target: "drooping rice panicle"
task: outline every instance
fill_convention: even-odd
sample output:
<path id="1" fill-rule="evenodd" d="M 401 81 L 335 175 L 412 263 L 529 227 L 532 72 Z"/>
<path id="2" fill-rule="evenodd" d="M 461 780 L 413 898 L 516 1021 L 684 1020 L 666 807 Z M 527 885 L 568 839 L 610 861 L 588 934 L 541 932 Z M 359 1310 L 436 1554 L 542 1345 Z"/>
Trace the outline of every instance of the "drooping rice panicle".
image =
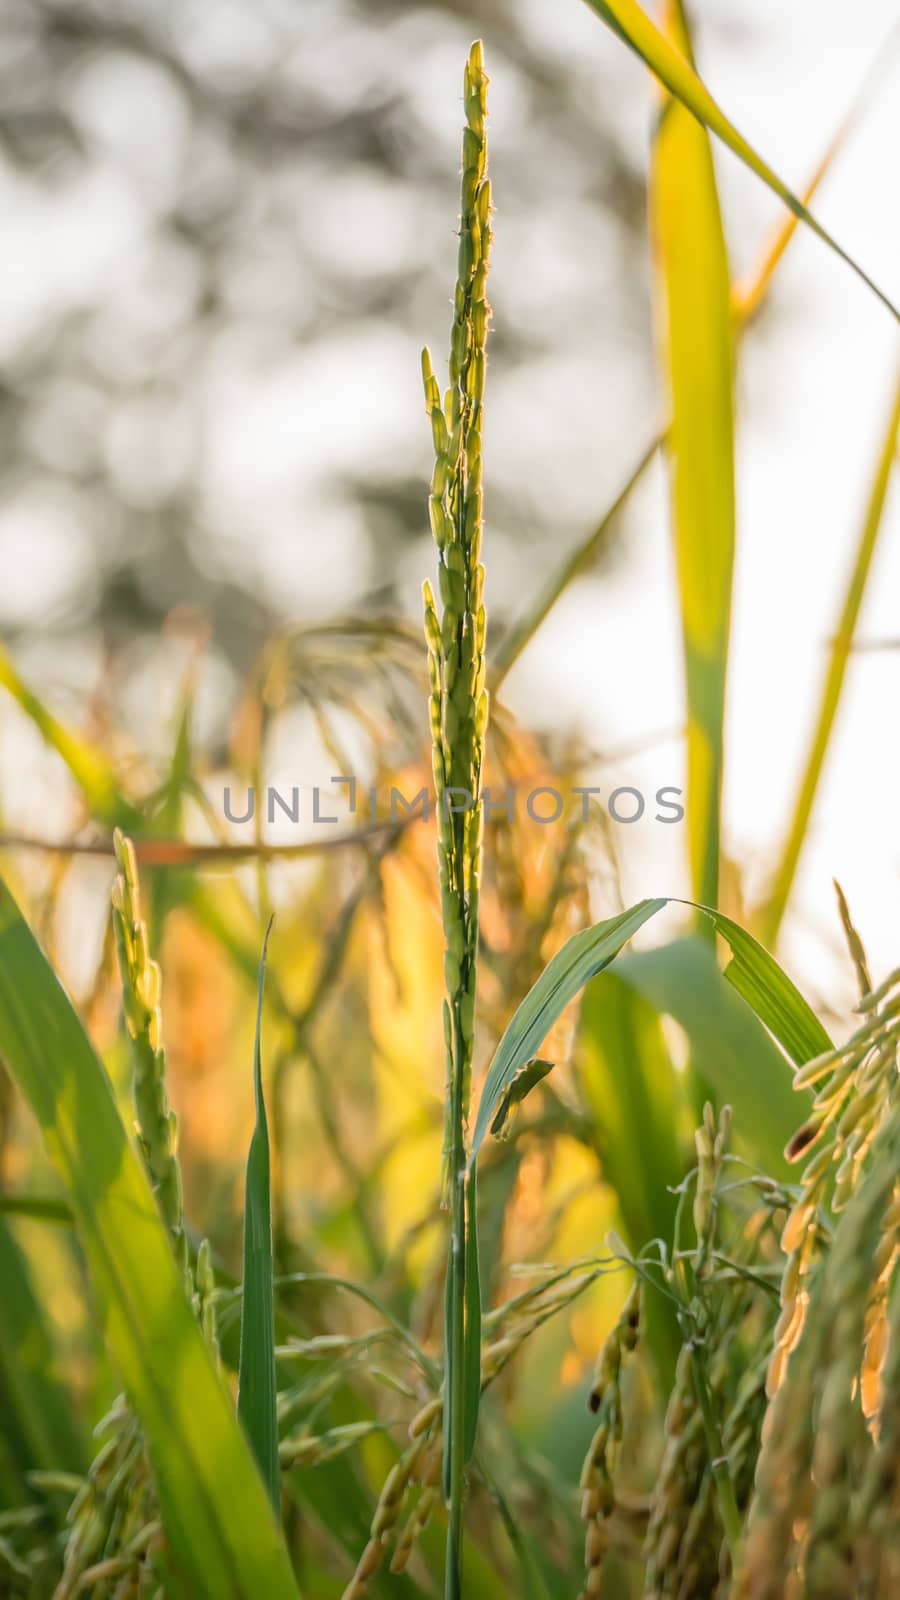
<path id="1" fill-rule="evenodd" d="M 639 1279 L 633 1287 L 618 1319 L 601 1350 L 593 1377 L 590 1398 L 591 1409 L 599 1419 L 585 1458 L 580 1479 L 582 1520 L 586 1527 L 585 1552 L 586 1578 L 581 1600 L 594 1600 L 601 1592 L 603 1580 L 603 1562 L 608 1544 L 608 1520 L 615 1504 L 615 1475 L 623 1430 L 622 1377 L 624 1365 L 636 1348 L 640 1329 L 641 1288 Z"/>
<path id="2" fill-rule="evenodd" d="M 859 1377 L 866 1312 L 887 1218 L 893 1213 L 895 1176 L 900 1155 L 900 1112 L 895 1098 L 878 1134 L 870 1165 L 839 1220 L 827 1258 L 817 1267 L 810 1308 L 795 1354 L 784 1381 L 771 1404 L 758 1465 L 756 1485 L 734 1600 L 774 1600 L 797 1591 L 797 1573 L 802 1577 L 803 1593 L 815 1600 L 838 1600 L 858 1594 L 853 1497 L 872 1449 L 863 1422 L 859 1393 Z"/>
<path id="3" fill-rule="evenodd" d="M 666 1410 L 663 1455 L 654 1486 L 650 1516 L 643 1552 L 645 1567 L 643 1600 L 660 1600 L 672 1592 L 668 1575 L 675 1565 L 702 1475 L 706 1457 L 703 1421 L 696 1399 L 690 1346 L 683 1345 L 677 1363 L 675 1384 Z"/>
<path id="4" fill-rule="evenodd" d="M 809 1300 L 809 1278 L 820 1250 L 821 1228 L 826 1212 L 840 1213 L 854 1191 L 873 1140 L 884 1119 L 896 1073 L 900 1018 L 897 1014 L 896 979 L 889 980 L 874 994 L 865 995 L 859 1005 L 865 1020 L 843 1046 L 809 1062 L 794 1076 L 797 1089 L 819 1085 L 810 1117 L 794 1137 L 786 1151 L 789 1160 L 797 1160 L 813 1151 L 799 1179 L 801 1191 L 789 1214 L 781 1237 L 786 1259 L 781 1290 L 782 1303 L 768 1379 L 768 1394 L 773 1397 L 783 1380 L 790 1356 L 802 1333 Z"/>
<path id="5" fill-rule="evenodd" d="M 421 1491 L 397 1538 L 391 1562 L 391 1572 L 404 1571 L 416 1542 L 435 1509 L 442 1465 L 444 1397 L 442 1392 L 425 1402 L 411 1420 L 408 1432 L 417 1449 L 411 1453 L 408 1473 L 390 1473 L 379 1500 L 390 1506 L 390 1518 L 377 1510 L 371 1526 L 369 1543 L 341 1600 L 363 1600 L 369 1580 L 380 1567 L 394 1532 L 400 1521 L 410 1492 L 417 1484 Z M 483 1393 L 500 1375 L 532 1335 L 548 1320 L 561 1312 L 598 1280 L 603 1267 L 577 1274 L 567 1273 L 549 1283 L 540 1283 L 493 1311 L 484 1323 L 486 1333 L 497 1332 L 497 1337 L 485 1339 L 481 1356 L 481 1388 Z"/>
<path id="6" fill-rule="evenodd" d="M 894 1291 L 886 1318 L 885 1356 L 880 1375 L 875 1445 L 866 1466 L 854 1512 L 857 1536 L 864 1553 L 864 1566 L 876 1579 L 875 1593 L 892 1594 L 900 1590 L 900 1294 Z M 891 1207 L 889 1224 L 896 1234 L 900 1224 L 900 1207 L 895 1196 Z"/>
<path id="7" fill-rule="evenodd" d="M 397 1575 L 405 1571 L 415 1545 L 427 1526 L 438 1502 L 439 1492 L 436 1483 L 422 1489 L 422 1490 L 400 1533 L 390 1564 L 390 1573 Z"/>
<path id="8" fill-rule="evenodd" d="M 682 1207 L 693 1185 L 692 1217 L 696 1239 L 693 1251 L 680 1244 L 680 1227 L 676 1224 L 676 1250 L 665 1278 L 678 1303 L 677 1313 L 683 1341 L 676 1368 L 676 1379 L 665 1417 L 663 1455 L 656 1478 L 644 1548 L 644 1600 L 676 1596 L 688 1600 L 713 1593 L 730 1566 L 740 1535 L 740 1513 L 733 1470 L 738 1456 L 729 1450 L 724 1438 L 733 1394 L 734 1349 L 746 1312 L 757 1294 L 757 1287 L 734 1267 L 725 1287 L 718 1280 L 716 1250 L 720 1232 L 721 1182 L 731 1115 L 726 1105 L 717 1117 L 708 1103 L 695 1136 L 698 1166 L 682 1187 Z"/>
<path id="9" fill-rule="evenodd" d="M 758 1354 L 745 1365 L 730 1409 L 723 1428 L 723 1440 L 728 1456 L 738 1504 L 743 1512 L 751 1497 L 766 1403 L 766 1380 L 769 1358 L 769 1342 L 764 1338 L 761 1342 Z"/>
<path id="10" fill-rule="evenodd" d="M 402 1514 L 406 1494 L 418 1466 L 426 1453 L 430 1440 L 429 1432 L 414 1436 L 410 1444 L 395 1463 L 384 1482 L 371 1522 L 369 1540 L 360 1558 L 354 1573 L 342 1596 L 342 1600 L 362 1600 L 367 1593 L 370 1580 L 380 1569 L 387 1549 Z"/>

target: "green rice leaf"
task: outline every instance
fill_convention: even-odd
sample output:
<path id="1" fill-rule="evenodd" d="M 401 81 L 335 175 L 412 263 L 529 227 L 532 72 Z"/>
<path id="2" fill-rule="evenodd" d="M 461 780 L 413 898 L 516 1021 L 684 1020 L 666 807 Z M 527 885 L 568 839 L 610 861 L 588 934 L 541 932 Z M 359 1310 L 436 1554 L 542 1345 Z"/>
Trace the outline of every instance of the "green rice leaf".
<path id="1" fill-rule="evenodd" d="M 753 1159 L 774 1175 L 788 1176 L 782 1150 L 804 1114 L 804 1103 L 793 1089 L 791 1069 L 750 1002 L 739 996 L 721 970 L 707 941 L 696 934 L 679 938 L 650 951 L 624 954 L 611 975 L 650 1005 L 659 1016 L 671 1016 L 685 1032 L 692 1066 L 721 1102 L 732 1104 L 735 1128 Z M 606 1002 L 607 974 L 590 987 L 590 1001 L 594 1018 Z M 641 1128 L 621 1129 L 626 1158 L 634 1159 L 635 1140 L 642 1141 Z"/>
<path id="2" fill-rule="evenodd" d="M 724 976 L 747 1002 L 797 1066 L 834 1047 L 829 1035 L 808 1003 L 772 955 L 745 929 L 721 912 L 702 907 L 732 951 L 732 959 L 724 970 Z"/>
<path id="3" fill-rule="evenodd" d="M 480 1099 L 471 1148 L 470 1165 L 474 1162 L 502 1100 L 522 1066 L 536 1055 L 539 1047 L 567 1004 L 577 995 L 587 982 L 611 962 L 635 932 L 667 903 L 665 899 L 644 899 L 620 915 L 574 934 L 551 960 L 516 1011 L 500 1041 L 489 1068 Z"/>
<path id="4" fill-rule="evenodd" d="M 121 792 L 113 764 L 100 749 L 83 736 L 72 732 L 59 721 L 22 678 L 8 654 L 0 646 L 0 686 L 5 688 L 38 730 L 46 742 L 61 757 L 95 818 L 112 826 L 117 825 L 129 832 L 139 818 L 139 814 Z"/>
<path id="5" fill-rule="evenodd" d="M 731 123 L 690 63 L 671 40 L 658 29 L 635 0 L 586 0 L 589 5 L 621 40 L 640 57 L 671 94 L 705 127 L 718 138 L 759 178 L 851 269 L 884 304 L 896 320 L 900 321 L 900 310 L 820 223 L 800 200 Z"/>
<path id="6" fill-rule="evenodd" d="M 297 1592 L 287 1551 L 250 1451 L 196 1321 L 144 1168 L 127 1135 L 107 1076 L 69 1000 L 6 887 L 0 883 L 0 1055 L 38 1121 L 49 1152 L 69 1192 L 95 1290 L 99 1325 L 145 1431 L 169 1544 L 169 1562 L 192 1594 L 225 1600 L 296 1600 Z"/>
<path id="7" fill-rule="evenodd" d="M 574 935 L 554 956 L 515 1013 L 498 1046 L 485 1079 L 472 1141 L 471 1166 L 516 1074 L 531 1059 L 568 1002 L 611 963 L 636 931 L 667 904 L 688 904 L 710 919 L 732 951 L 732 959 L 722 973 L 709 949 L 701 954 L 702 940 L 684 938 L 652 951 L 624 958 L 616 974 L 649 1001 L 658 1012 L 672 1015 L 686 1030 L 700 1071 L 723 1090 L 764 1158 L 779 1166 L 784 1142 L 797 1124 L 797 1105 L 782 1055 L 752 1020 L 752 1011 L 797 1066 L 832 1047 L 826 1031 L 784 970 L 750 933 L 720 911 L 692 902 L 659 898 L 644 900 L 618 916 Z M 749 1008 L 729 1001 L 725 979 Z"/>
<path id="8" fill-rule="evenodd" d="M 661 354 L 671 401 L 671 422 L 666 440 L 671 476 L 672 524 L 680 604 L 687 701 L 687 788 L 688 845 L 694 896 L 706 905 L 716 905 L 718 892 L 725 700 L 735 539 L 734 436 L 734 335 L 729 270 L 709 134 L 678 99 L 667 97 L 658 121 L 652 156 L 650 194 L 661 325 Z M 685 59 L 690 60 L 690 45 L 680 0 L 668 0 L 665 13 L 666 34 Z"/>
<path id="9" fill-rule="evenodd" d="M 677 1205 L 674 1190 L 685 1174 L 684 1150 L 691 1120 L 680 1080 L 674 1070 L 657 1009 L 622 977 L 618 962 L 585 988 L 575 1045 L 575 1060 L 578 1086 L 592 1122 L 604 1179 L 616 1194 L 624 1233 L 635 1254 L 654 1239 L 671 1239 Z M 670 1303 L 648 1282 L 645 1308 L 648 1338 L 661 1372 L 672 1381 L 681 1340 Z"/>
<path id="10" fill-rule="evenodd" d="M 243 1286 L 239 1374 L 238 1413 L 276 1513 L 280 1504 L 280 1474 L 278 1445 L 271 1203 L 270 1147 L 261 1068 L 261 1030 L 267 948 L 272 924 L 270 919 L 259 964 L 258 999 L 254 1053 L 254 1081 L 256 1120 L 247 1159 L 244 1215 Z"/>
<path id="11" fill-rule="evenodd" d="M 518 1069 L 509 1085 L 502 1095 L 497 1111 L 490 1125 L 490 1132 L 495 1138 L 502 1139 L 509 1136 L 509 1120 L 516 1108 L 539 1082 L 552 1070 L 554 1062 L 535 1056 Z"/>

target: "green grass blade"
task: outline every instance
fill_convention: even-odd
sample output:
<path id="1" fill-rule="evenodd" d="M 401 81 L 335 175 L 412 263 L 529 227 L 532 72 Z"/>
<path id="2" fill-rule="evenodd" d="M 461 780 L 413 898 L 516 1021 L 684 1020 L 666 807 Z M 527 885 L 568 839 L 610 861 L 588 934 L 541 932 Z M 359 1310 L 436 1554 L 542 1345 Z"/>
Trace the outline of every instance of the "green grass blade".
<path id="1" fill-rule="evenodd" d="M 793 1089 L 791 1069 L 762 1022 L 723 974 L 707 941 L 695 935 L 679 938 L 652 951 L 625 954 L 615 967 L 615 976 L 649 1003 L 658 1014 L 671 1016 L 686 1033 L 692 1065 L 722 1103 L 731 1103 L 736 1128 L 755 1161 L 775 1176 L 787 1177 L 788 1169 L 782 1154 L 786 1143 L 803 1116 L 803 1102 Z M 596 1005 L 603 1003 L 606 975 L 596 983 Z M 630 1138 L 640 1136 L 632 1128 Z"/>
<path id="2" fill-rule="evenodd" d="M 623 42 L 640 57 L 671 94 L 704 126 L 732 151 L 803 222 L 857 275 L 888 309 L 896 320 L 900 321 L 900 310 L 819 222 L 808 209 L 732 124 L 689 62 L 654 24 L 635 0 L 586 0 L 588 4 Z"/>
<path id="3" fill-rule="evenodd" d="M 0 1283 L 3 1289 L 0 1310 L 0 1389 L 4 1398 L 4 1415 L 21 1438 L 23 1449 L 22 1469 L 81 1471 L 87 1464 L 86 1448 L 61 1379 L 58 1375 L 53 1340 L 36 1295 L 25 1256 L 4 1218 L 0 1215 Z"/>
<path id="4" fill-rule="evenodd" d="M 892 404 L 867 501 L 854 560 L 833 641 L 814 728 L 785 844 L 774 875 L 771 893 L 760 918 L 761 935 L 770 946 L 775 944 L 789 898 L 811 818 L 840 703 L 853 639 L 864 598 L 879 537 L 900 434 L 900 381 L 892 397 Z"/>
<path id="5" fill-rule="evenodd" d="M 617 974 L 662 1013 L 671 1014 L 687 1031 L 700 1070 L 725 1090 L 766 1159 L 780 1163 L 783 1143 L 796 1124 L 796 1103 L 782 1055 L 750 1018 L 753 1012 L 797 1066 L 832 1046 L 826 1031 L 788 976 L 754 937 L 723 913 L 695 902 L 659 898 L 642 900 L 623 914 L 575 934 L 551 960 L 516 1011 L 497 1047 L 484 1083 L 472 1141 L 472 1165 L 508 1088 L 525 1062 L 530 1060 L 567 1004 L 618 955 L 634 933 L 666 904 L 687 904 L 708 917 L 731 949 L 732 959 L 723 974 L 703 940 L 683 939 L 641 955 L 630 954 L 618 964 Z M 726 980 L 747 1005 L 728 999 Z"/>
<path id="6" fill-rule="evenodd" d="M 94 817 L 112 826 L 117 825 L 128 831 L 135 824 L 138 814 L 121 793 L 113 764 L 100 749 L 83 736 L 72 732 L 59 721 L 22 678 L 8 654 L 0 646 L 0 686 L 5 688 L 38 730 L 48 745 L 56 751 L 67 767 Z"/>
<path id="7" fill-rule="evenodd" d="M 146 1434 L 172 1560 L 197 1600 L 296 1600 L 297 1592 L 288 1555 L 253 1458 L 195 1319 L 143 1166 L 127 1137 L 108 1078 L 76 1014 L 8 890 L 0 884 L 0 1055 L 37 1119 L 49 1151 L 69 1192 L 93 1281 L 100 1327 Z"/>
<path id="8" fill-rule="evenodd" d="M 857 87 L 852 102 L 837 127 L 801 192 L 802 203 L 807 207 L 862 116 L 874 104 L 875 93 L 893 62 L 900 44 L 900 26 L 894 23 Z M 801 220 L 795 213 L 789 212 L 774 228 L 756 265 L 746 280 L 733 285 L 732 300 L 738 330 L 754 320 L 766 298 L 773 277 Z"/>
<path id="9" fill-rule="evenodd" d="M 551 960 L 516 1011 L 500 1041 L 489 1068 L 480 1099 L 472 1141 L 470 1163 L 473 1164 L 503 1097 L 520 1068 L 537 1053 L 540 1045 L 565 1007 L 593 977 L 611 962 L 634 933 L 666 904 L 665 899 L 645 899 L 620 915 L 574 934 Z"/>
<path id="10" fill-rule="evenodd" d="M 238 1409 L 239 1417 L 254 1454 L 275 1512 L 280 1507 L 280 1475 L 278 1445 L 271 1203 L 270 1149 L 261 1067 L 261 1027 L 264 996 L 266 956 L 271 927 L 270 920 L 259 964 L 259 985 L 254 1054 L 255 1125 L 250 1144 L 246 1172 L 244 1225 L 243 1280 Z"/>
<path id="11" fill-rule="evenodd" d="M 651 167 L 651 211 L 661 315 L 661 351 L 671 403 L 671 421 L 666 440 L 671 472 L 672 522 L 683 641 L 687 702 L 687 789 L 688 843 L 694 896 L 707 905 L 717 904 L 718 892 L 725 699 L 735 539 L 734 441 L 734 336 L 729 271 L 710 141 L 707 131 L 677 99 L 667 97 L 657 124 Z M 680 0 L 668 0 L 665 28 L 677 49 L 688 59 L 690 48 Z"/>
<path id="12" fill-rule="evenodd" d="M 666 1045 L 658 1011 L 622 978 L 616 965 L 586 986 L 580 1014 L 575 1053 L 579 1088 L 594 1123 L 604 1179 L 616 1194 L 625 1235 L 635 1254 L 653 1239 L 671 1239 L 677 1203 L 673 1190 L 683 1177 L 686 1165 L 679 1130 L 685 1100 Z M 670 1304 L 648 1284 L 646 1310 L 648 1338 L 662 1375 L 673 1381 L 681 1339 Z"/>

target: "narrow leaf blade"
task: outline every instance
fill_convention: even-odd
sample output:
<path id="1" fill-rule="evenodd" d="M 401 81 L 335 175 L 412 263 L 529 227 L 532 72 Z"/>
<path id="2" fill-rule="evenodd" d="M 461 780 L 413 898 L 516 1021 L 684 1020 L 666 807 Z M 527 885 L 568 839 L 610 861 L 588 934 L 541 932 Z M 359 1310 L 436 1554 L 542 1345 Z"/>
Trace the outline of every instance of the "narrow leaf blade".
<path id="1" fill-rule="evenodd" d="M 257 1014 L 254 1051 L 254 1087 L 256 1120 L 248 1153 L 245 1193 L 242 1314 L 241 1325 L 238 1413 L 276 1513 L 280 1505 L 280 1478 L 277 1418 L 277 1382 L 275 1343 L 270 1148 L 261 1067 L 261 1029 L 267 948 L 272 925 L 270 920 L 260 958 Z"/>
<path id="2" fill-rule="evenodd" d="M 92 1276 L 101 1329 L 146 1433 L 173 1564 L 191 1592 L 229 1600 L 297 1600 L 297 1590 L 286 1548 L 225 1388 L 216 1372 L 184 1290 L 183 1280 L 143 1167 L 126 1134 L 108 1078 L 72 1006 L 7 888 L 0 882 L 0 1055 L 40 1124 L 48 1150 L 67 1186 Z"/>
<path id="3" fill-rule="evenodd" d="M 834 1047 L 826 1030 L 805 999 L 775 959 L 752 934 L 721 912 L 703 906 L 704 913 L 711 918 L 718 932 L 730 947 L 733 958 L 723 974 L 747 1002 L 797 1066 Z"/>
<path id="4" fill-rule="evenodd" d="M 47 743 L 60 756 L 85 799 L 92 815 L 101 821 L 130 830 L 139 819 L 138 813 L 121 792 L 113 764 L 104 752 L 82 735 L 72 731 L 59 721 L 22 677 L 7 652 L 0 646 L 0 685 L 7 690 Z"/>
<path id="5" fill-rule="evenodd" d="M 680 1131 L 688 1133 L 692 1122 L 681 1082 L 675 1073 L 656 1008 L 623 978 L 618 962 L 586 986 L 579 1019 L 575 1056 L 580 1091 L 593 1123 L 604 1179 L 616 1195 L 624 1232 L 635 1254 L 654 1239 L 671 1239 L 676 1207 L 675 1189 L 684 1175 L 685 1163 Z M 647 1283 L 647 1336 L 662 1373 L 673 1380 L 681 1340 L 670 1303 Z"/>
<path id="6" fill-rule="evenodd" d="M 635 932 L 667 903 L 664 898 L 642 900 L 626 912 L 575 934 L 550 961 L 515 1013 L 501 1039 L 488 1071 L 479 1104 L 469 1162 L 473 1164 L 503 1097 L 521 1067 L 536 1054 L 541 1043 L 566 1006 L 589 980 L 611 962 Z"/>
<path id="7" fill-rule="evenodd" d="M 663 84 L 694 116 L 718 138 L 759 178 L 857 275 L 887 308 L 896 320 L 900 321 L 900 310 L 817 220 L 808 209 L 732 124 L 689 62 L 654 24 L 635 0 L 587 0 L 588 4 L 623 42 L 640 57 Z"/>
<path id="8" fill-rule="evenodd" d="M 719 1098 L 733 1107 L 735 1131 L 756 1161 L 772 1174 L 787 1176 L 782 1149 L 804 1115 L 804 1103 L 792 1088 L 792 1070 L 749 1001 L 739 996 L 723 974 L 707 941 L 695 935 L 683 936 L 648 952 L 625 954 L 614 970 L 617 980 L 629 986 L 661 1015 L 671 1016 L 685 1033 L 693 1066 Z M 606 975 L 597 981 L 596 1005 L 602 1003 Z"/>

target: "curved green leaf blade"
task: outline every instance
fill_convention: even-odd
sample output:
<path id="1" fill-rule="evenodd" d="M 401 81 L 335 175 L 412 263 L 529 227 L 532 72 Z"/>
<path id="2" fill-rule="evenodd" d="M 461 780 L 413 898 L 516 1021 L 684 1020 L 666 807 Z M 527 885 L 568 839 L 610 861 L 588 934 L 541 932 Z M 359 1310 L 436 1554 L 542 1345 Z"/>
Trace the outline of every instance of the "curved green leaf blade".
<path id="1" fill-rule="evenodd" d="M 667 903 L 663 898 L 642 900 L 626 912 L 575 934 L 550 961 L 515 1013 L 501 1039 L 489 1068 L 480 1099 L 471 1148 L 470 1165 L 474 1162 L 503 1097 L 522 1066 L 537 1054 L 540 1045 L 563 1010 L 589 980 L 611 962 L 634 933 Z"/>
<path id="2" fill-rule="evenodd" d="M 832 1047 L 827 1032 L 787 974 L 750 933 L 721 912 L 693 901 L 658 898 L 644 900 L 620 915 L 575 934 L 552 959 L 520 1005 L 502 1037 L 490 1065 L 480 1099 L 470 1157 L 473 1164 L 497 1111 L 524 1064 L 529 1062 L 568 1002 L 615 958 L 638 929 L 667 904 L 687 905 L 707 916 L 732 950 L 732 959 L 722 974 L 710 950 L 704 953 L 705 975 L 697 975 L 699 940 L 683 939 L 644 954 L 628 956 L 617 968 L 617 974 L 651 1001 L 655 1008 L 680 1020 L 710 1066 L 711 1077 L 721 1076 L 719 1028 L 734 1058 L 728 1076 L 736 1108 L 738 1077 L 756 1057 L 755 1081 L 742 1098 L 774 1160 L 782 1150 L 781 1129 L 792 1130 L 796 1122 L 790 1079 L 783 1070 L 785 1060 L 762 1031 L 754 1032 L 752 1051 L 746 1048 L 747 1011 L 722 1005 L 722 978 L 728 981 L 797 1066 Z"/>
<path id="3" fill-rule="evenodd" d="M 772 955 L 749 932 L 723 913 L 708 907 L 699 907 L 715 924 L 716 929 L 732 950 L 732 961 L 725 967 L 724 976 L 743 997 L 797 1066 L 834 1047 L 826 1030 L 808 1003 Z"/>
<path id="4" fill-rule="evenodd" d="M 278 1444 L 271 1199 L 270 1148 L 261 1067 L 261 1029 L 267 948 L 272 924 L 270 919 L 259 964 L 258 997 L 254 1053 L 254 1086 L 256 1121 L 249 1148 L 246 1173 L 244 1223 L 242 1312 L 239 1369 L 238 1413 L 276 1513 L 280 1505 L 280 1474 Z"/>
<path id="5" fill-rule="evenodd" d="M 127 830 L 135 825 L 139 814 L 121 792 L 114 766 L 102 750 L 82 735 L 72 732 L 61 723 L 23 679 L 6 651 L 0 646 L 0 685 L 7 690 L 47 743 L 60 756 L 85 799 L 93 816 L 111 825 L 117 825 Z"/>
<path id="6" fill-rule="evenodd" d="M 754 1159 L 774 1176 L 787 1177 L 788 1168 L 783 1158 L 784 1147 L 804 1115 L 803 1103 L 792 1087 L 792 1070 L 760 1019 L 724 976 L 707 941 L 695 933 L 646 952 L 625 954 L 615 966 L 615 977 L 650 1004 L 658 1014 L 671 1016 L 683 1030 L 689 1044 L 691 1063 L 721 1102 L 732 1104 L 735 1132 L 752 1151 Z M 595 1006 L 602 1005 L 606 975 L 593 986 Z M 625 1138 L 639 1138 L 639 1130 L 631 1128 Z"/>
<path id="7" fill-rule="evenodd" d="M 195 1319 L 143 1166 L 128 1139 L 106 1074 L 70 1002 L 5 885 L 0 882 L 0 1055 L 38 1120 L 49 1151 L 68 1189 L 93 1280 L 101 1328 L 146 1434 L 170 1547 L 169 1560 L 192 1594 L 212 1600 L 298 1600 L 289 1558 L 253 1458 Z"/>
<path id="8" fill-rule="evenodd" d="M 638 55 L 675 98 L 679 100 L 695 118 L 713 133 L 803 221 L 867 286 L 900 322 L 900 310 L 819 222 L 808 209 L 732 124 L 689 62 L 654 24 L 635 0 L 587 0 L 588 4 L 623 42 Z"/>

